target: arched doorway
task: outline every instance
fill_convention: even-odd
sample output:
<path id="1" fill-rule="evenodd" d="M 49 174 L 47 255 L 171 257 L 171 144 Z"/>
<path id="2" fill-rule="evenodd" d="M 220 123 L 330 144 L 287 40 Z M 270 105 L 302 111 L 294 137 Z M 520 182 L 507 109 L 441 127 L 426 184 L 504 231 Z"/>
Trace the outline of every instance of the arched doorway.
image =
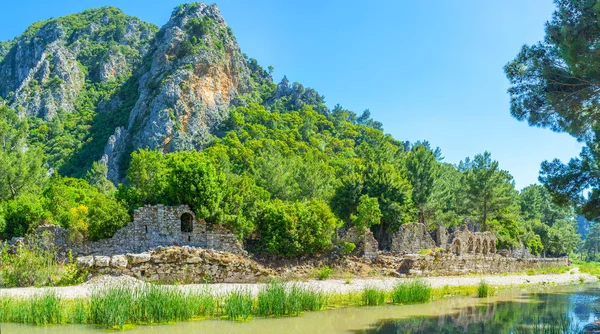
<path id="1" fill-rule="evenodd" d="M 193 221 L 194 219 L 192 214 L 186 212 L 182 214 L 180 219 L 181 223 L 181 232 L 185 233 L 189 233 L 193 232 Z"/>

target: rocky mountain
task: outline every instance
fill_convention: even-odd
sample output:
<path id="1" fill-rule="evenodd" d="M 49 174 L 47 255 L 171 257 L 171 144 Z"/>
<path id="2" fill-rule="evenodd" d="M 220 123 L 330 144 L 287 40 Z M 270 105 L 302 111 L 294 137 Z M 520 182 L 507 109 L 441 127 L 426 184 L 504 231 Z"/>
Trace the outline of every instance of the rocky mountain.
<path id="1" fill-rule="evenodd" d="M 226 24 L 216 5 L 193 3 L 177 7 L 166 24 L 160 29 L 111 7 L 88 10 L 81 13 L 36 23 L 15 39 L 0 44 L 0 102 L 16 110 L 20 116 L 30 119 L 31 141 L 44 146 L 51 167 L 66 175 L 83 176 L 95 160 L 108 165 L 108 178 L 116 183 L 122 179 L 130 152 L 140 148 L 160 149 L 165 152 L 204 148 L 214 137 L 218 126 L 228 115 L 231 106 L 257 102 L 274 109 L 297 108 L 305 104 L 313 105 L 319 112 L 328 113 L 321 95 L 296 83 L 290 85 L 286 78 L 278 85 L 274 84 L 269 73 L 242 53 L 231 30 Z"/>
<path id="2" fill-rule="evenodd" d="M 8 105 L 18 110 L 22 116 L 36 116 L 48 121 L 62 112 L 70 113 L 75 111 L 78 98 L 88 82 L 107 82 L 123 76 L 129 76 L 148 50 L 156 28 L 133 17 L 127 16 L 112 7 L 96 10 L 90 10 L 83 13 L 36 23 L 14 41 L 3 43 L 0 49 L 1 60 L 0 67 L 0 96 L 7 100 Z"/>

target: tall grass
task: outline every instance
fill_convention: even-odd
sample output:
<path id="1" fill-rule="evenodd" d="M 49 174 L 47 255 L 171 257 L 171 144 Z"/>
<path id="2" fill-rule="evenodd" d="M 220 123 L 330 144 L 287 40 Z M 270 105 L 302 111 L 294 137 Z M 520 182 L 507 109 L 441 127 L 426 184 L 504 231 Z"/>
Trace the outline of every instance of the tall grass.
<path id="1" fill-rule="evenodd" d="M 373 288 L 368 287 L 363 290 L 362 295 L 362 305 L 370 306 L 374 306 L 381 305 L 385 303 L 386 295 L 385 291 Z"/>
<path id="2" fill-rule="evenodd" d="M 419 280 L 410 280 L 412 281 L 403 282 L 396 284 L 391 292 L 392 302 L 396 304 L 411 304 L 424 303 L 430 300 L 432 293 L 432 289 L 430 285 L 423 281 Z"/>
<path id="3" fill-rule="evenodd" d="M 487 282 L 483 280 L 479 283 L 477 291 L 477 296 L 480 298 L 484 298 L 489 296 L 489 286 Z"/>
<path id="4" fill-rule="evenodd" d="M 225 317 L 231 320 L 246 320 L 253 316 L 271 317 L 298 316 L 307 311 L 315 311 L 330 307 L 357 305 L 382 305 L 390 298 L 390 293 L 373 288 L 367 288 L 362 291 L 345 294 L 328 294 L 296 285 L 287 285 L 280 283 L 272 283 L 265 286 L 256 296 L 252 296 L 248 290 L 237 290 L 223 296 L 215 296 L 205 291 L 190 293 L 174 287 L 150 285 L 126 286 L 114 286 L 96 289 L 86 299 L 62 299 L 52 292 L 24 299 L 5 297 L 0 297 L 0 322 L 12 322 L 43 325 L 50 324 L 96 324 L 111 329 L 122 329 L 129 324 L 139 325 L 192 320 L 203 317 Z M 408 304 L 429 301 L 431 294 L 431 287 L 420 281 L 409 281 L 396 286 L 391 294 L 391 298 L 394 303 Z"/>
<path id="5" fill-rule="evenodd" d="M 253 312 L 257 316 L 273 316 L 277 317 L 284 316 L 297 316 L 306 311 L 313 311 L 320 310 L 323 306 L 325 302 L 325 298 L 322 293 L 313 291 L 293 285 L 287 289 L 283 283 L 270 283 L 258 293 L 256 307 Z"/>
<path id="6" fill-rule="evenodd" d="M 48 292 L 43 294 L 34 296 L 28 299 L 1 298 L 0 303 L 0 322 L 13 322 L 40 325 L 55 324 L 65 323 L 59 297 L 54 292 Z"/>
<path id="7" fill-rule="evenodd" d="M 224 312 L 230 320 L 247 320 L 251 316 L 253 303 L 253 299 L 251 294 L 248 291 L 238 290 L 231 293 L 225 298 L 224 303 Z"/>
<path id="8" fill-rule="evenodd" d="M 305 311 L 315 311 L 320 310 L 326 305 L 326 301 L 327 297 L 324 293 L 303 288 L 293 285 L 289 291 L 288 298 L 290 302 L 292 301 L 298 306 L 294 309 L 295 313 L 290 313 L 290 315 L 298 315 L 298 313 Z"/>
<path id="9" fill-rule="evenodd" d="M 257 305 L 256 314 L 263 316 L 282 316 L 288 313 L 288 306 L 291 306 L 291 308 L 296 309 L 295 301 L 289 300 L 284 285 L 280 283 L 271 283 L 260 291 L 257 297 Z M 291 301 L 292 305 L 289 305 Z"/>
<path id="10" fill-rule="evenodd" d="M 89 304 L 89 322 L 102 325 L 108 328 L 123 328 L 125 324 L 148 324 L 190 320 L 195 316 L 214 315 L 215 306 L 214 297 L 206 295 L 195 295 L 183 292 L 177 289 L 151 285 L 146 286 L 128 287 L 118 286 L 94 291 L 90 297 Z"/>

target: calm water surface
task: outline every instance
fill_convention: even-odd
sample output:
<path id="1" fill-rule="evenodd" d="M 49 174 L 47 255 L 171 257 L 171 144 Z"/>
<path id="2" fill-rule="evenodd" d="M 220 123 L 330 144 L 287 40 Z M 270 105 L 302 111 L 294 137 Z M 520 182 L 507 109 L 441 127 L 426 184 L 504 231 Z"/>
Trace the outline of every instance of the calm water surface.
<path id="1" fill-rule="evenodd" d="M 362 307 L 307 313 L 301 317 L 273 319 L 255 319 L 242 323 L 223 320 L 213 320 L 181 323 L 170 325 L 144 326 L 125 332 L 129 334 L 149 333 L 154 334 L 217 333 L 281 334 L 286 333 L 376 333 L 382 334 L 395 333 L 514 333 L 543 319 L 569 317 L 573 326 L 580 328 L 586 324 L 595 320 L 594 308 L 600 310 L 600 285 L 590 285 L 503 291 L 497 296 L 482 299 L 472 298 L 450 298 L 422 305 L 398 306 Z M 102 333 L 104 330 L 91 326 L 58 326 L 40 327 L 12 324 L 1 324 L 1 333 L 44 334 Z"/>

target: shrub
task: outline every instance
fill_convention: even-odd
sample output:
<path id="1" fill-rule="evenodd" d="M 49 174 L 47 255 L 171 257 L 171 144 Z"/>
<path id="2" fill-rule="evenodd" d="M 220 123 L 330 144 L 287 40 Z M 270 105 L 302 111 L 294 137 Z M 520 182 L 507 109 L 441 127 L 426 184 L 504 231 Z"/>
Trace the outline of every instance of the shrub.
<path id="1" fill-rule="evenodd" d="M 323 266 L 325 267 L 321 267 L 317 272 L 317 279 L 320 280 L 324 280 L 329 278 L 333 272 L 333 268 L 332 270 L 329 266 Z"/>
<path id="2" fill-rule="evenodd" d="M 326 203 L 320 200 L 310 200 L 305 202 L 287 203 L 280 200 L 273 200 L 264 207 L 259 224 L 261 235 L 260 245 L 263 250 L 269 253 L 285 256 L 294 256 L 317 253 L 331 249 L 332 245 L 332 237 L 335 231 L 338 221 Z"/>
<path id="3" fill-rule="evenodd" d="M 45 248 L 35 243 L 18 248 L 15 254 L 10 254 L 5 246 L 0 252 L 0 278 L 1 276 L 0 286 L 5 287 L 19 287 L 34 286 L 57 285 L 69 285 L 81 283 L 85 277 L 85 272 L 78 269 L 75 262 L 70 254 L 67 260 L 62 263 L 56 262 L 56 252 L 52 246 Z"/>
<path id="4" fill-rule="evenodd" d="M 489 295 L 489 286 L 487 282 L 483 280 L 479 283 L 478 287 L 477 292 L 478 297 L 481 298 L 488 297 Z"/>
<path id="5" fill-rule="evenodd" d="M 344 255 L 348 255 L 352 253 L 355 250 L 356 246 L 354 243 L 348 242 L 343 242 L 342 251 L 342 252 Z"/>
<path id="6" fill-rule="evenodd" d="M 432 291 L 431 286 L 423 281 L 419 280 L 410 280 L 412 281 L 402 282 L 394 286 L 391 294 L 393 303 L 398 304 L 411 304 L 424 303 L 430 300 Z"/>

